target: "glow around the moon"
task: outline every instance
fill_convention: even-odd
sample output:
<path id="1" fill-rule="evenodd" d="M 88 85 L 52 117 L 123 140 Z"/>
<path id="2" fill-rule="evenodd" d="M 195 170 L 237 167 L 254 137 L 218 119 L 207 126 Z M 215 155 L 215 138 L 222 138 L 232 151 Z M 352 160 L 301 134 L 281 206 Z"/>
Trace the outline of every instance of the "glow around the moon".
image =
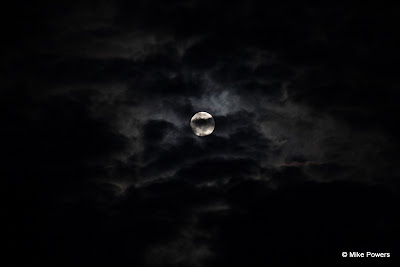
<path id="1" fill-rule="evenodd" d="M 214 131 L 215 127 L 215 122 L 213 118 L 209 113 L 205 112 L 198 112 L 191 118 L 190 125 L 194 133 L 198 136 L 205 136 L 209 135 Z"/>

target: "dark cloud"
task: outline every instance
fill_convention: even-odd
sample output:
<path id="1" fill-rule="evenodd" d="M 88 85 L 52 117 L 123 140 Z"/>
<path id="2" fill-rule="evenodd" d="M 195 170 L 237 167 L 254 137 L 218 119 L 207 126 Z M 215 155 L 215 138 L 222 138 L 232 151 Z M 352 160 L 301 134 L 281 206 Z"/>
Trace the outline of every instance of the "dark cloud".
<path id="1" fill-rule="evenodd" d="M 219 186 L 223 187 L 223 185 L 229 183 L 230 179 L 240 179 L 252 178 L 259 174 L 260 167 L 257 163 L 245 158 L 246 159 L 240 159 L 210 158 L 205 160 L 197 162 L 189 167 L 181 169 L 177 174 L 178 179 L 183 179 L 201 186 Z"/>
<path id="2" fill-rule="evenodd" d="M 3 119 L 3 153 L 7 159 L 1 172 L 5 178 L 7 253 L 16 265 L 61 265 L 163 266 L 306 265 L 329 266 L 361 264 L 395 265 L 399 219 L 395 212 L 399 187 L 398 140 L 399 131 L 395 116 L 398 112 L 397 69 L 399 39 L 395 35 L 399 19 L 395 9 L 382 10 L 374 6 L 320 9 L 297 7 L 291 9 L 272 8 L 261 1 L 175 1 L 166 3 L 162 1 L 100 1 L 94 5 L 81 3 L 8 5 L 2 18 L 3 42 L 1 115 Z M 190 118 L 198 111 L 210 112 L 216 121 L 212 136 L 196 137 L 189 126 Z M 342 259 L 342 251 L 391 252 L 391 259 Z"/>

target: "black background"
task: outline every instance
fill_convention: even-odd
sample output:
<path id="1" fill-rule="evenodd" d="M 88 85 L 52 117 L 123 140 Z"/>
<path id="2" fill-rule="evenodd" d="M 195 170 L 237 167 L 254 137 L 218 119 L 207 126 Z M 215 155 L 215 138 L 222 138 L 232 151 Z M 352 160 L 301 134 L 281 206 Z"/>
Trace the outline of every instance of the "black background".
<path id="1" fill-rule="evenodd" d="M 273 7 L 263 1 L 97 1 L 93 3 L 20 3 L 2 6 L 1 28 L 3 53 L 1 67 L 2 161 L 3 184 L 6 257 L 2 258 L 10 266 L 85 266 L 96 265 L 121 266 L 397 266 L 399 253 L 399 184 L 398 139 L 399 67 L 399 9 L 366 4 L 311 8 L 291 4 L 284 8 Z M 212 136 L 196 137 L 189 127 L 190 118 L 198 111 L 208 111 L 214 116 L 216 127 Z M 392 253 L 388 259 L 341 258 L 344 251 Z"/>

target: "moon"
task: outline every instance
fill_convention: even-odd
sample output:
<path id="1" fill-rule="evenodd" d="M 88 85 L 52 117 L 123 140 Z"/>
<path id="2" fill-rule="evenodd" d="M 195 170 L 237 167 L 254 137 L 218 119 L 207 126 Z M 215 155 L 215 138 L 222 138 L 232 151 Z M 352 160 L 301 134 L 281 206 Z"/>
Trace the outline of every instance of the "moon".
<path id="1" fill-rule="evenodd" d="M 213 118 L 210 113 L 204 112 L 198 112 L 191 118 L 190 125 L 194 133 L 198 136 L 205 136 L 209 135 L 214 131 L 215 127 L 215 122 Z"/>

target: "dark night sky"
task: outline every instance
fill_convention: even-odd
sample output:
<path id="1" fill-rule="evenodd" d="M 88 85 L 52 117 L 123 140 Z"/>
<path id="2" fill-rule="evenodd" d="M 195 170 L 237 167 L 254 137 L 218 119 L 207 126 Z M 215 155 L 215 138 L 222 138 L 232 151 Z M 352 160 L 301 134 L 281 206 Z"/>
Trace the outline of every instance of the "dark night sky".
<path id="1" fill-rule="evenodd" d="M 36 3 L 2 6 L 1 28 L 3 53 L 1 66 L 2 152 L 6 159 L 2 165 L 5 232 L 6 255 L 13 260 L 10 266 L 84 266 L 95 265 L 118 266 L 304 266 L 333 266 L 398 265 L 400 235 L 398 205 L 400 188 L 399 135 L 399 110 L 400 10 L 395 8 L 381 9 L 375 5 L 332 7 L 327 9 L 307 8 L 293 5 L 289 8 L 273 8 L 262 1 L 177 1 L 144 0 L 140 1 L 98 1 L 94 4 L 54 3 L 40 6 Z M 190 119 L 197 111 L 206 111 L 214 116 L 216 128 L 212 135 L 203 138 L 194 135 L 189 125 Z M 387 259 L 342 258 L 343 251 L 392 253 Z"/>

